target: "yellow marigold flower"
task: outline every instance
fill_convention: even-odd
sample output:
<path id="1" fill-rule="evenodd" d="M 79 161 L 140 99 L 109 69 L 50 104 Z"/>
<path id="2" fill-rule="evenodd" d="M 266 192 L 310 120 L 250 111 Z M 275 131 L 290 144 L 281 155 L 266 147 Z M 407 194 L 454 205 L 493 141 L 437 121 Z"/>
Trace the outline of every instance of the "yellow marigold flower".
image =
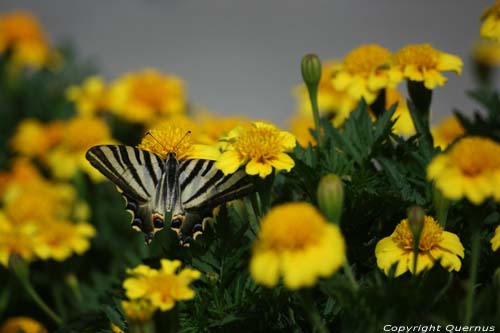
<path id="1" fill-rule="evenodd" d="M 250 272 L 253 278 L 257 283 L 270 287 L 276 286 L 281 276 L 286 287 L 293 290 L 314 285 L 319 278 L 329 277 L 341 267 L 345 259 L 345 246 L 343 237 L 338 226 L 327 222 L 323 217 L 311 204 L 303 203 L 290 203 L 275 207 L 264 217 L 261 223 L 258 239 L 254 244 L 252 257 L 250 263 Z"/>
<path id="2" fill-rule="evenodd" d="M 465 134 L 465 130 L 456 116 L 452 115 L 442 120 L 438 125 L 433 127 L 431 131 L 434 141 L 434 145 L 444 150 L 447 146 L 463 135 Z"/>
<path id="3" fill-rule="evenodd" d="M 443 86 L 447 80 L 441 73 L 443 71 L 453 71 L 460 75 L 463 64 L 461 59 L 457 56 L 439 51 L 435 49 L 429 44 L 422 44 L 418 45 L 409 45 L 401 49 L 393 55 L 393 66 L 403 77 L 413 81 L 417 81 L 422 82 L 426 88 L 431 90 L 439 86 Z"/>
<path id="4" fill-rule="evenodd" d="M 459 271 L 461 267 L 461 262 L 459 257 L 464 258 L 464 248 L 457 235 L 446 231 L 430 216 L 425 216 L 419 243 L 419 251 L 417 257 L 417 263 L 416 272 L 414 272 L 414 261 L 415 259 L 413 245 L 414 237 L 408 219 L 402 220 L 396 227 L 393 233 L 388 237 L 384 238 L 378 242 L 375 249 L 375 253 L 378 267 L 388 274 L 393 266 L 397 264 L 395 272 L 396 277 L 401 275 L 408 271 L 414 274 L 418 274 L 423 271 L 431 268 L 436 262 L 440 262 L 441 266 L 450 271 L 454 270 Z"/>
<path id="5" fill-rule="evenodd" d="M 158 127 L 150 130 L 148 132 L 143 138 L 138 148 L 150 151 L 166 159 L 169 153 L 175 153 L 177 160 L 202 159 L 215 160 L 219 157 L 219 152 L 216 146 L 207 146 L 193 143 L 191 132 L 175 125 L 170 122 L 166 122 Z"/>
<path id="6" fill-rule="evenodd" d="M 216 167 L 221 170 L 227 175 L 233 173 L 242 166 L 246 165 L 245 170 L 248 175 L 259 175 L 262 179 L 271 174 L 273 167 L 277 170 L 285 170 L 288 172 L 293 168 L 295 164 L 292 158 L 285 153 L 292 151 L 296 145 L 296 139 L 294 135 L 288 132 L 280 130 L 272 124 L 261 122 L 253 122 L 252 124 L 244 127 L 238 127 L 230 131 L 223 141 L 227 142 L 225 149 L 219 158 L 216 163 Z"/>
<path id="7" fill-rule="evenodd" d="M 356 100 L 363 98 L 370 104 L 375 101 L 381 89 L 389 87 L 393 87 L 400 81 L 400 77 L 394 75 L 390 66 L 391 54 L 388 50 L 378 45 L 370 44 L 372 45 L 364 45 L 357 48 L 352 51 L 344 58 L 343 62 L 334 68 L 332 82 L 334 87 L 341 91 L 346 91 L 350 96 Z"/>
<path id="8" fill-rule="evenodd" d="M 121 305 L 124 311 L 127 316 L 127 318 L 134 322 L 146 322 L 150 320 L 156 309 L 147 301 L 139 299 L 140 300 L 128 301 L 121 301 Z"/>
<path id="9" fill-rule="evenodd" d="M 500 41 L 500 0 L 497 0 L 495 4 L 489 8 L 482 14 L 481 19 L 483 22 L 481 26 L 480 33 L 482 37 L 495 40 Z"/>
<path id="10" fill-rule="evenodd" d="M 58 145 L 47 154 L 47 163 L 55 177 L 62 179 L 69 179 L 80 169 L 87 173 L 95 181 L 104 180 L 104 176 L 89 164 L 85 158 L 85 152 L 94 145 L 115 143 L 112 138 L 110 129 L 106 123 L 100 118 L 94 117 L 79 116 L 70 120 L 64 124 L 64 130 L 63 135 Z"/>
<path id="11" fill-rule="evenodd" d="M 435 181 L 437 188 L 449 199 L 456 200 L 466 197 L 468 200 L 477 205 L 481 203 L 489 197 L 494 197 L 496 201 L 500 200 L 500 144 L 486 138 L 478 137 L 467 137 L 462 139 L 452 146 L 450 150 L 437 156 L 432 160 L 427 169 L 427 179 Z"/>
<path id="12" fill-rule="evenodd" d="M 170 115 L 184 112 L 187 104 L 184 83 L 180 78 L 172 75 L 165 75 L 154 69 L 146 69 L 140 72 L 124 75 L 111 85 L 109 98 L 110 108 L 119 116 L 130 122 L 149 124 L 160 116 Z"/>
<path id="13" fill-rule="evenodd" d="M 490 242 L 491 242 L 492 250 L 495 251 L 499 249 L 500 247 L 500 225 L 496 228 L 494 237 L 492 238 Z"/>
<path id="14" fill-rule="evenodd" d="M 8 219 L 4 212 L 0 211 L 0 264 L 8 267 L 9 259 L 13 254 L 19 256 L 24 260 L 29 262 L 35 258 L 34 250 L 35 244 L 32 236 L 36 233 L 36 226 L 31 223 L 25 223 L 21 225 L 17 225 Z"/>
<path id="15" fill-rule="evenodd" d="M 10 49 L 12 53 L 12 61 L 14 65 L 31 67 L 36 68 L 40 68 L 51 63 L 54 59 L 55 55 L 48 42 L 36 18 L 28 12 L 20 11 L 14 11 L 0 16 L 0 54 L 5 52 Z"/>
<path id="16" fill-rule="evenodd" d="M 177 260 L 172 261 L 165 259 L 161 259 L 161 269 L 156 270 L 144 265 L 140 265 L 133 269 L 127 271 L 131 276 L 124 281 L 123 286 L 125 288 L 127 297 L 133 301 L 140 300 L 147 301 L 154 307 L 164 311 L 172 309 L 177 301 L 188 300 L 195 298 L 195 292 L 189 288 L 189 284 L 195 280 L 199 279 L 201 274 L 199 271 L 186 268 L 177 273 L 176 272 L 182 263 Z"/>
<path id="17" fill-rule="evenodd" d="M 496 67 L 500 66 L 500 41 L 491 41 L 483 40 L 475 44 L 473 51 L 473 57 L 476 62 L 483 65 L 491 67 Z"/>
<path id="18" fill-rule="evenodd" d="M 211 114 L 207 112 L 203 112 L 195 116 L 195 119 L 198 124 L 198 131 L 195 135 L 195 140 L 199 143 L 208 145 L 212 145 L 216 144 L 220 138 L 226 136 L 233 128 L 240 126 L 244 126 L 250 123 L 250 120 L 244 117 L 234 116 L 224 117 Z"/>
<path id="19" fill-rule="evenodd" d="M 333 125 L 337 127 L 341 126 L 348 117 L 350 113 L 355 107 L 358 101 L 345 92 L 336 89 L 332 83 L 332 76 L 336 68 L 340 65 L 339 61 L 331 60 L 324 64 L 320 81 L 318 87 L 318 107 L 321 115 L 331 119 Z M 297 99 L 299 113 L 304 116 L 308 115 L 312 115 L 312 110 L 308 91 L 306 86 L 302 84 L 295 89 L 295 95 Z"/>
<path id="20" fill-rule="evenodd" d="M 18 186 L 23 186 L 27 185 L 30 186 L 34 183 L 38 182 L 43 178 L 37 168 L 33 165 L 31 161 L 25 158 L 19 158 L 14 160 L 12 167 L 10 172 L 0 172 L 0 197 L 3 197 L 6 191 L 11 185 L 15 184 Z"/>
<path id="21" fill-rule="evenodd" d="M 50 143 L 46 135 L 45 126 L 38 120 L 29 118 L 24 120 L 19 124 L 13 137 L 12 138 L 10 143 L 14 151 L 28 157 L 38 157 L 44 155 L 49 148 Z"/>
<path id="22" fill-rule="evenodd" d="M 302 147 L 306 147 L 310 144 L 315 147 L 317 143 L 314 137 L 312 136 L 311 131 L 315 127 L 314 120 L 312 113 L 309 114 L 298 114 L 290 119 L 290 125 L 291 133 L 296 136 L 297 141 Z"/>
<path id="23" fill-rule="evenodd" d="M 13 317 L 6 320 L 0 328 L 0 333 L 47 333 L 46 328 L 39 322 L 31 318 L 19 316 L 20 317 Z"/>
<path id="24" fill-rule="evenodd" d="M 65 221 L 53 221 L 44 223 L 39 228 L 34 236 L 34 242 L 36 245 L 34 251 L 37 256 L 43 260 L 52 259 L 59 261 L 63 261 L 75 253 L 80 255 L 87 251 L 90 246 L 90 238 L 95 237 L 95 230 L 89 223 L 73 223 Z"/>
<path id="25" fill-rule="evenodd" d="M 85 79 L 80 86 L 71 86 L 66 91 L 66 96 L 71 102 L 75 103 L 77 111 L 82 115 L 90 116 L 95 114 L 96 112 L 103 111 L 108 109 L 108 89 L 105 82 L 101 76 L 92 76 Z"/>
<path id="26" fill-rule="evenodd" d="M 393 116 L 393 120 L 397 119 L 393 127 L 394 133 L 405 136 L 413 136 L 416 132 L 414 124 L 404 96 L 395 89 L 386 89 L 386 108 L 390 108 L 393 104 L 398 103 L 395 112 Z"/>

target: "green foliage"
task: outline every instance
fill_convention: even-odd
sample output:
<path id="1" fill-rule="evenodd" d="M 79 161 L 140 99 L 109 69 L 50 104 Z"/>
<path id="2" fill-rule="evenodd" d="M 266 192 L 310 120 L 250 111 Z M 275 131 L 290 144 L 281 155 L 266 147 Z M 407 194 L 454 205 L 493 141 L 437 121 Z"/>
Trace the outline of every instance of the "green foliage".
<path id="1" fill-rule="evenodd" d="M 63 325 L 56 327 L 32 302 L 26 294 L 18 293 L 19 283 L 5 267 L 0 269 L 0 320 L 20 314 L 40 319 L 54 332 L 110 332 L 110 322 L 125 330 L 130 327 L 119 301 L 125 298 L 121 285 L 126 275 L 126 269 L 142 263 L 157 267 L 161 258 L 180 259 L 185 265 L 203 272 L 202 278 L 193 284 L 197 295 L 193 300 L 180 303 L 171 312 L 155 314 L 156 332 L 310 332 L 319 325 L 316 320 L 332 331 L 355 332 L 380 332 L 384 324 L 407 325 L 461 323 L 464 315 L 464 298 L 470 263 L 470 224 L 472 220 L 481 228 L 481 260 L 478 274 L 474 324 L 500 325 L 500 290 L 499 255 L 491 252 L 489 241 L 500 220 L 499 205 L 491 200 L 477 209 L 464 201 L 452 203 L 449 211 L 447 229 L 458 234 L 467 249 L 462 271 L 449 273 L 438 265 L 418 277 L 406 274 L 399 278 L 386 277 L 377 266 L 374 251 L 378 240 L 391 234 L 396 224 L 404 218 L 408 207 L 416 203 L 434 215 L 432 184 L 426 180 L 426 169 L 431 159 L 439 150 L 423 146 L 421 133 L 406 139 L 391 132 L 396 105 L 380 113 L 375 121 L 371 119 L 365 102 L 361 101 L 340 130 L 325 119 L 321 120 L 322 147 L 296 147 L 292 155 L 296 165 L 290 173 L 280 173 L 263 180 L 256 180 L 257 193 L 221 208 L 218 214 L 208 225 L 202 237 L 188 248 L 180 248 L 174 232 L 167 228 L 158 235 L 151 246 L 145 246 L 142 235 L 131 230 L 123 199 L 109 182 L 95 184 L 82 174 L 75 176 L 73 182 L 81 198 L 89 204 L 92 212 L 91 221 L 99 232 L 88 252 L 62 262 L 48 261 L 31 264 L 31 279 L 41 296 L 63 318 Z M 359 288 L 355 288 L 346 271 L 341 271 L 310 289 L 292 292 L 281 286 L 271 289 L 257 285 L 250 276 L 248 265 L 261 218 L 274 206 L 283 202 L 304 201 L 316 204 L 316 189 L 321 176 L 336 173 L 345 183 L 345 203 L 342 215 L 341 228 L 348 248 L 347 257 Z M 70 117 L 75 112 L 64 96 L 65 89 L 91 72 L 89 66 L 75 61 L 68 50 L 65 66 L 59 71 L 44 70 L 8 78 L 3 63 L 0 79 L 0 137 L 7 143 L 20 120 L 30 117 L 45 121 Z M 457 113 L 468 134 L 488 136 L 500 142 L 500 100 L 497 92 L 479 91 L 470 95 L 486 108 L 486 114 L 475 114 L 473 120 Z M 136 144 L 140 135 L 137 127 L 111 119 L 114 136 L 129 144 Z M 0 151 L 0 167 L 7 168 L 12 152 L 6 147 Z"/>

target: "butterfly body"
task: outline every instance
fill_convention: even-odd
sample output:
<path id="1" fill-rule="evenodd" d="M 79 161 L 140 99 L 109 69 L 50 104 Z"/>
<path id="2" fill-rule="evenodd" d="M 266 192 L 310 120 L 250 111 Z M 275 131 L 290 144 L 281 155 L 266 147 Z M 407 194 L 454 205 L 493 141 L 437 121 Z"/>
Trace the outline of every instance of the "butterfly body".
<path id="1" fill-rule="evenodd" d="M 86 157 L 92 165 L 107 177 L 118 187 L 126 201 L 126 208 L 132 215 L 132 228 L 144 232 L 146 242 L 151 243 L 155 233 L 164 228 L 166 216 L 171 217 L 170 224 L 171 228 L 176 231 L 182 244 L 187 244 L 192 238 L 196 238 L 203 230 L 203 219 L 210 216 L 213 208 L 230 200 L 239 198 L 249 193 L 253 190 L 251 182 L 243 171 L 237 172 L 231 175 L 224 176 L 222 172 L 215 167 L 214 161 L 198 159 L 179 161 L 174 153 L 168 153 L 165 159 L 153 153 L 130 146 L 116 145 L 93 146 L 88 150 Z"/>

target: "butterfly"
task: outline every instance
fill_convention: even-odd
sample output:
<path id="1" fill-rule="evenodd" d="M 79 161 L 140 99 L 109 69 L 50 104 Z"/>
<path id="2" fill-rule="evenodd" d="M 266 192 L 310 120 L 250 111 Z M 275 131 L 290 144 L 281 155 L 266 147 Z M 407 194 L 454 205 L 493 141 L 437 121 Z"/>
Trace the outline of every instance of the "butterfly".
<path id="1" fill-rule="evenodd" d="M 203 219 L 210 217 L 214 208 L 228 201 L 240 198 L 253 191 L 253 185 L 250 179 L 242 169 L 230 175 L 225 175 L 215 167 L 215 161 L 200 159 L 193 159 L 182 161 L 178 160 L 175 152 L 168 153 L 165 159 L 154 153 L 131 146 L 119 145 L 99 145 L 89 149 L 86 154 L 86 158 L 92 165 L 117 186 L 126 202 L 126 208 L 132 215 L 132 227 L 136 230 L 144 232 L 146 244 L 150 244 L 156 233 L 165 227 L 165 217 L 171 216 L 170 226 L 178 235 L 181 245 L 188 245 L 194 239 L 203 233 L 204 226 Z"/>

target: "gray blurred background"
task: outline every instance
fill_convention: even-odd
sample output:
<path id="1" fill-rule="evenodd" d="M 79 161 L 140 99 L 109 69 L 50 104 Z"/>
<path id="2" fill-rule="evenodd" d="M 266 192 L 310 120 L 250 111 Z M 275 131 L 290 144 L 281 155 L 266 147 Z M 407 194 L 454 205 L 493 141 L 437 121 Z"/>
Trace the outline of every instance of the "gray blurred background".
<path id="1" fill-rule="evenodd" d="M 170 1 L 144 0 L 71 1 L 67 0 L 21 0 L 0 2 L 0 12 L 18 8 L 26 9 L 37 15 L 54 41 L 72 40 L 81 56 L 94 59 L 105 76 L 110 80 L 125 72 L 137 70 L 149 66 L 180 76 L 187 81 L 191 101 L 220 114 L 242 114 L 254 118 L 271 120 L 281 125 L 287 125 L 287 118 L 295 112 L 295 103 L 290 89 L 301 81 L 299 62 L 302 56 L 310 52 L 317 53 L 322 59 L 341 58 L 353 48 L 365 43 L 377 43 L 393 51 L 408 44 L 428 42 L 440 50 L 459 55 L 466 63 L 461 77 L 451 73 L 446 74 L 449 80 L 445 87 L 435 89 L 432 120 L 437 121 L 457 108 L 470 112 L 475 106 L 463 93 L 474 87 L 469 58 L 471 47 L 479 36 L 480 15 L 484 9 L 493 4 L 494 0 L 350 0 L 337 1 L 315 0 L 256 0 L 250 1 L 218 0 L 214 1 L 174 0 Z"/>

